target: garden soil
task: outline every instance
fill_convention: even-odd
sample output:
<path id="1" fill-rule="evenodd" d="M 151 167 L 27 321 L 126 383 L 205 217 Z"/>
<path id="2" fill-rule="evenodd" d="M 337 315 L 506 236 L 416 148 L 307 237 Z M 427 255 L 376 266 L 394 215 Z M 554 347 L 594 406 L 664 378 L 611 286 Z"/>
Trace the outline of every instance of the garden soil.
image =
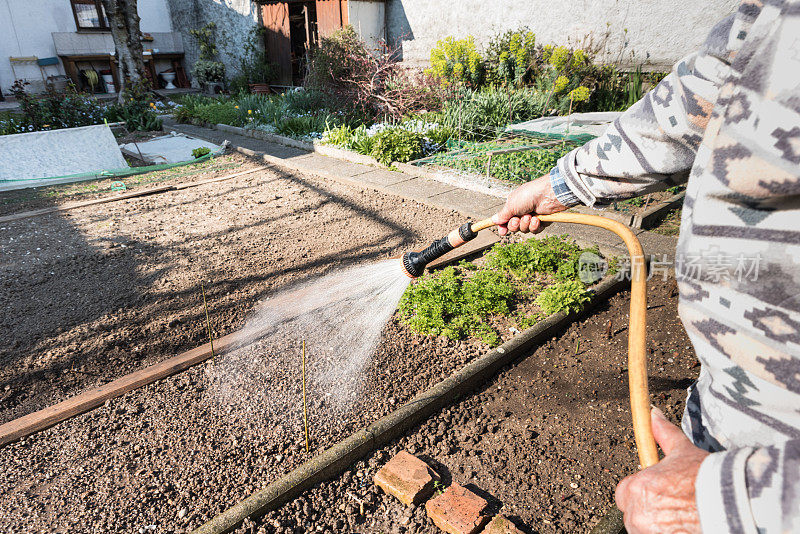
<path id="1" fill-rule="evenodd" d="M 524 533 L 588 532 L 613 505 L 613 490 L 623 477 L 636 471 L 638 462 L 634 444 L 627 387 L 627 316 L 629 301 L 627 293 L 614 296 L 597 313 L 569 327 L 564 334 L 545 343 L 523 360 L 505 370 L 484 387 L 431 418 L 408 435 L 375 452 L 336 479 L 318 485 L 304 495 L 255 522 L 248 520 L 237 533 L 293 532 L 441 533 L 425 515 L 424 505 L 407 507 L 375 486 L 372 479 L 379 468 L 402 448 L 421 457 L 439 473 L 445 486 L 454 482 L 466 486 L 489 501 L 491 514 L 501 512 L 511 518 Z M 648 346 L 651 399 L 676 423 L 680 420 L 687 388 L 699 372 L 699 364 L 677 316 L 677 290 L 673 280 L 649 283 Z"/>

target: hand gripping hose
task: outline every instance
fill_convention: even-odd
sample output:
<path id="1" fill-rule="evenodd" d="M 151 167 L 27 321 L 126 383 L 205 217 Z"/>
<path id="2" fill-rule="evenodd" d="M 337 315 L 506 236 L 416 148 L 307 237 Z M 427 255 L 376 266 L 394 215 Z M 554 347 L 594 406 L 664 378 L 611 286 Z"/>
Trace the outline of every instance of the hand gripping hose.
<path id="1" fill-rule="evenodd" d="M 640 242 L 630 229 L 622 223 L 599 216 L 574 213 L 558 213 L 536 216 L 541 222 L 558 222 L 588 225 L 606 229 L 616 234 L 624 241 L 631 259 L 631 300 L 629 318 L 628 363 L 630 401 L 636 446 L 642 469 L 658 463 L 658 454 L 651 426 L 650 407 L 646 362 L 646 277 L 644 255 Z M 434 242 L 421 252 L 409 252 L 402 256 L 403 269 L 408 276 L 415 278 L 422 275 L 427 264 L 476 237 L 479 231 L 496 225 L 490 218 L 476 223 L 466 223 L 446 236 Z"/>

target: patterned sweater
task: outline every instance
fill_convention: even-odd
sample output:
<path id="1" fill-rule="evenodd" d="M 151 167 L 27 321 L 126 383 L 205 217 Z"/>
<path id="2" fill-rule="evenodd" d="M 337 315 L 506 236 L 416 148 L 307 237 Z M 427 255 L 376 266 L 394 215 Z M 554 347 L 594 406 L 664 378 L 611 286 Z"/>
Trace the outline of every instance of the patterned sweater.
<path id="1" fill-rule="evenodd" d="M 696 483 L 697 504 L 705 533 L 800 533 L 800 1 L 744 0 L 736 13 L 714 27 L 702 49 L 679 62 L 665 79 L 607 129 L 605 134 L 562 158 L 550 176 L 555 191 L 564 204 L 600 205 L 682 183 L 688 183 L 675 262 L 680 294 L 679 313 L 703 366 L 698 381 L 690 388 L 682 429 L 696 445 L 713 453 L 702 464 Z"/>

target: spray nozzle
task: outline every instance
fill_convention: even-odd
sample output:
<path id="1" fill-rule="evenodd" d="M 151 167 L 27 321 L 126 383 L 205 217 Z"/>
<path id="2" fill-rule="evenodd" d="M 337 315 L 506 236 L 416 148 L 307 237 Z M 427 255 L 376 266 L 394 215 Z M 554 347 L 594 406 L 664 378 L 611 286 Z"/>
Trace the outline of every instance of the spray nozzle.
<path id="1" fill-rule="evenodd" d="M 467 222 L 446 236 L 435 241 L 425 249 L 419 252 L 407 252 L 402 257 L 402 263 L 405 274 L 412 278 L 416 278 L 422 275 L 428 264 L 454 249 L 473 239 L 477 236 L 477 231 L 474 227 L 474 223 Z"/>

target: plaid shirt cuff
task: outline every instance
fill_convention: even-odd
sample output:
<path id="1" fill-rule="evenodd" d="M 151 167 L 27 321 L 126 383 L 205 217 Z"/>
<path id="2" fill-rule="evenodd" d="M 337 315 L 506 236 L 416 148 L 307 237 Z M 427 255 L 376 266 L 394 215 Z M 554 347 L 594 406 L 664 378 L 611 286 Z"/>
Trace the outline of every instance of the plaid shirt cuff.
<path id="1" fill-rule="evenodd" d="M 556 165 L 550 172 L 550 179 L 551 185 L 556 197 L 564 206 L 569 207 L 581 204 L 580 200 L 572 191 Z"/>

